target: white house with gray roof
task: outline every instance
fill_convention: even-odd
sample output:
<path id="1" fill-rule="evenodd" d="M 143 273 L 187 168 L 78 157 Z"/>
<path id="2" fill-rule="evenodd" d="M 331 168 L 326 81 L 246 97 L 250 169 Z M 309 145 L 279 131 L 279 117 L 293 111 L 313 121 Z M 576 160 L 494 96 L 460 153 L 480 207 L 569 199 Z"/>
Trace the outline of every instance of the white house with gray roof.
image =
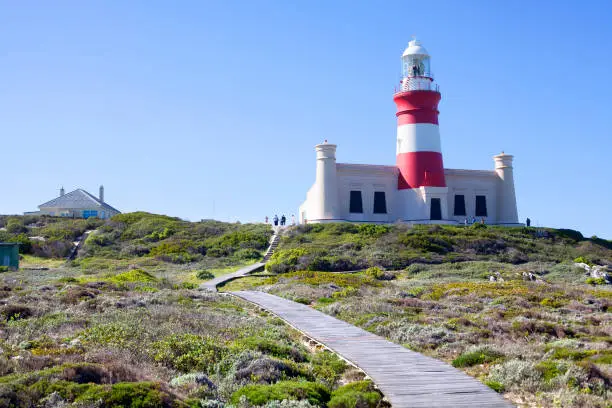
<path id="1" fill-rule="evenodd" d="M 35 212 L 27 212 L 26 215 L 44 215 L 75 218 L 85 218 L 96 217 L 102 219 L 108 219 L 115 215 L 120 213 L 120 211 L 111 206 L 104 201 L 104 187 L 100 185 L 99 198 L 82 189 L 78 189 L 66 194 L 63 186 L 60 190 L 60 195 L 56 198 L 38 206 L 39 211 Z"/>

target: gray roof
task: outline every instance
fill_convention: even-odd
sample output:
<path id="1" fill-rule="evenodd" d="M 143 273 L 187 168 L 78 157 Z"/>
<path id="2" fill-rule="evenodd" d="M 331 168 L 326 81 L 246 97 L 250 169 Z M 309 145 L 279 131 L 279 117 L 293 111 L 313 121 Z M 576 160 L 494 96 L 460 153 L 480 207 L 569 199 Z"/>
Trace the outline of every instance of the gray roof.
<path id="1" fill-rule="evenodd" d="M 104 202 L 102 202 L 96 197 L 82 189 L 77 189 L 38 206 L 39 209 L 50 207 L 56 208 L 77 209 L 86 209 L 99 206 L 105 209 L 118 212 L 121 212 Z"/>

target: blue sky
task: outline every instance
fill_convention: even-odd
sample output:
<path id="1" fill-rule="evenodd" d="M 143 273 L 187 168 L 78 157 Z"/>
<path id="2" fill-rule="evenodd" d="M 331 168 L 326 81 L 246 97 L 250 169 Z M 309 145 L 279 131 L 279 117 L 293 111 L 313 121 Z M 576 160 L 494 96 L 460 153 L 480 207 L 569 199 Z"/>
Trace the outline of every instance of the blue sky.
<path id="1" fill-rule="evenodd" d="M 124 212 L 143 210 L 191 219 L 211 218 L 259 222 L 266 215 L 295 213 L 315 177 L 314 145 L 326 139 L 337 144 L 339 162 L 394 164 L 396 127 L 392 94 L 399 77 L 401 52 L 415 34 L 432 54 L 432 69 L 441 88 L 440 127 L 446 168 L 493 169 L 492 156 L 502 150 L 515 155 L 515 178 L 520 218 L 530 217 L 537 225 L 580 229 L 584 234 L 612 238 L 612 178 L 608 163 L 612 149 L 611 80 L 612 7 L 609 2 L 455 1 L 400 2 L 332 1 L 289 2 L 281 1 L 63 1 L 45 2 L 0 0 L 0 132 L 4 174 L 0 197 L 0 213 L 21 213 L 55 197 L 62 185 L 69 191 L 80 186 L 97 195 L 98 185 L 105 184 L 107 201 Z"/>

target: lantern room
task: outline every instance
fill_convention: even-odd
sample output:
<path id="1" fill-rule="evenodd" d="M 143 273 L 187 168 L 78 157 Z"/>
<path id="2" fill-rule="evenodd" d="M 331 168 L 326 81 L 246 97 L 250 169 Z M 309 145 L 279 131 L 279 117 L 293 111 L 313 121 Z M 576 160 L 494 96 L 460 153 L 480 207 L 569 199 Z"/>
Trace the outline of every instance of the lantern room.
<path id="1" fill-rule="evenodd" d="M 433 78 L 430 69 L 430 57 L 427 51 L 417 39 L 410 41 L 402 56 L 402 77 L 424 77 Z"/>

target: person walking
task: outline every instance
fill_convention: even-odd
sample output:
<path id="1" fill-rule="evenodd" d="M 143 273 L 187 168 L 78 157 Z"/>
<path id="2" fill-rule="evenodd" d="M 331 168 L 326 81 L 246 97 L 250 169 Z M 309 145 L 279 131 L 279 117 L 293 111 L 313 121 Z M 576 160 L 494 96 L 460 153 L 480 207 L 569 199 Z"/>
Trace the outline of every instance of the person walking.
<path id="1" fill-rule="evenodd" d="M 291 220 L 292 226 L 295 226 L 296 224 L 295 216 L 293 213 L 291 216 Z"/>
<path id="2" fill-rule="evenodd" d="M 285 226 L 286 222 L 286 218 L 284 214 L 283 214 L 281 218 L 281 226 Z"/>
<path id="3" fill-rule="evenodd" d="M 274 226 L 278 226 L 279 219 L 277 215 L 275 214 L 274 218 L 273 219 Z"/>
<path id="4" fill-rule="evenodd" d="M 526 226 L 529 227 L 530 227 L 531 223 L 531 222 L 530 218 L 527 218 L 526 221 Z"/>
<path id="5" fill-rule="evenodd" d="M 269 217 L 267 216 L 265 216 L 265 224 L 268 224 L 269 220 Z"/>

